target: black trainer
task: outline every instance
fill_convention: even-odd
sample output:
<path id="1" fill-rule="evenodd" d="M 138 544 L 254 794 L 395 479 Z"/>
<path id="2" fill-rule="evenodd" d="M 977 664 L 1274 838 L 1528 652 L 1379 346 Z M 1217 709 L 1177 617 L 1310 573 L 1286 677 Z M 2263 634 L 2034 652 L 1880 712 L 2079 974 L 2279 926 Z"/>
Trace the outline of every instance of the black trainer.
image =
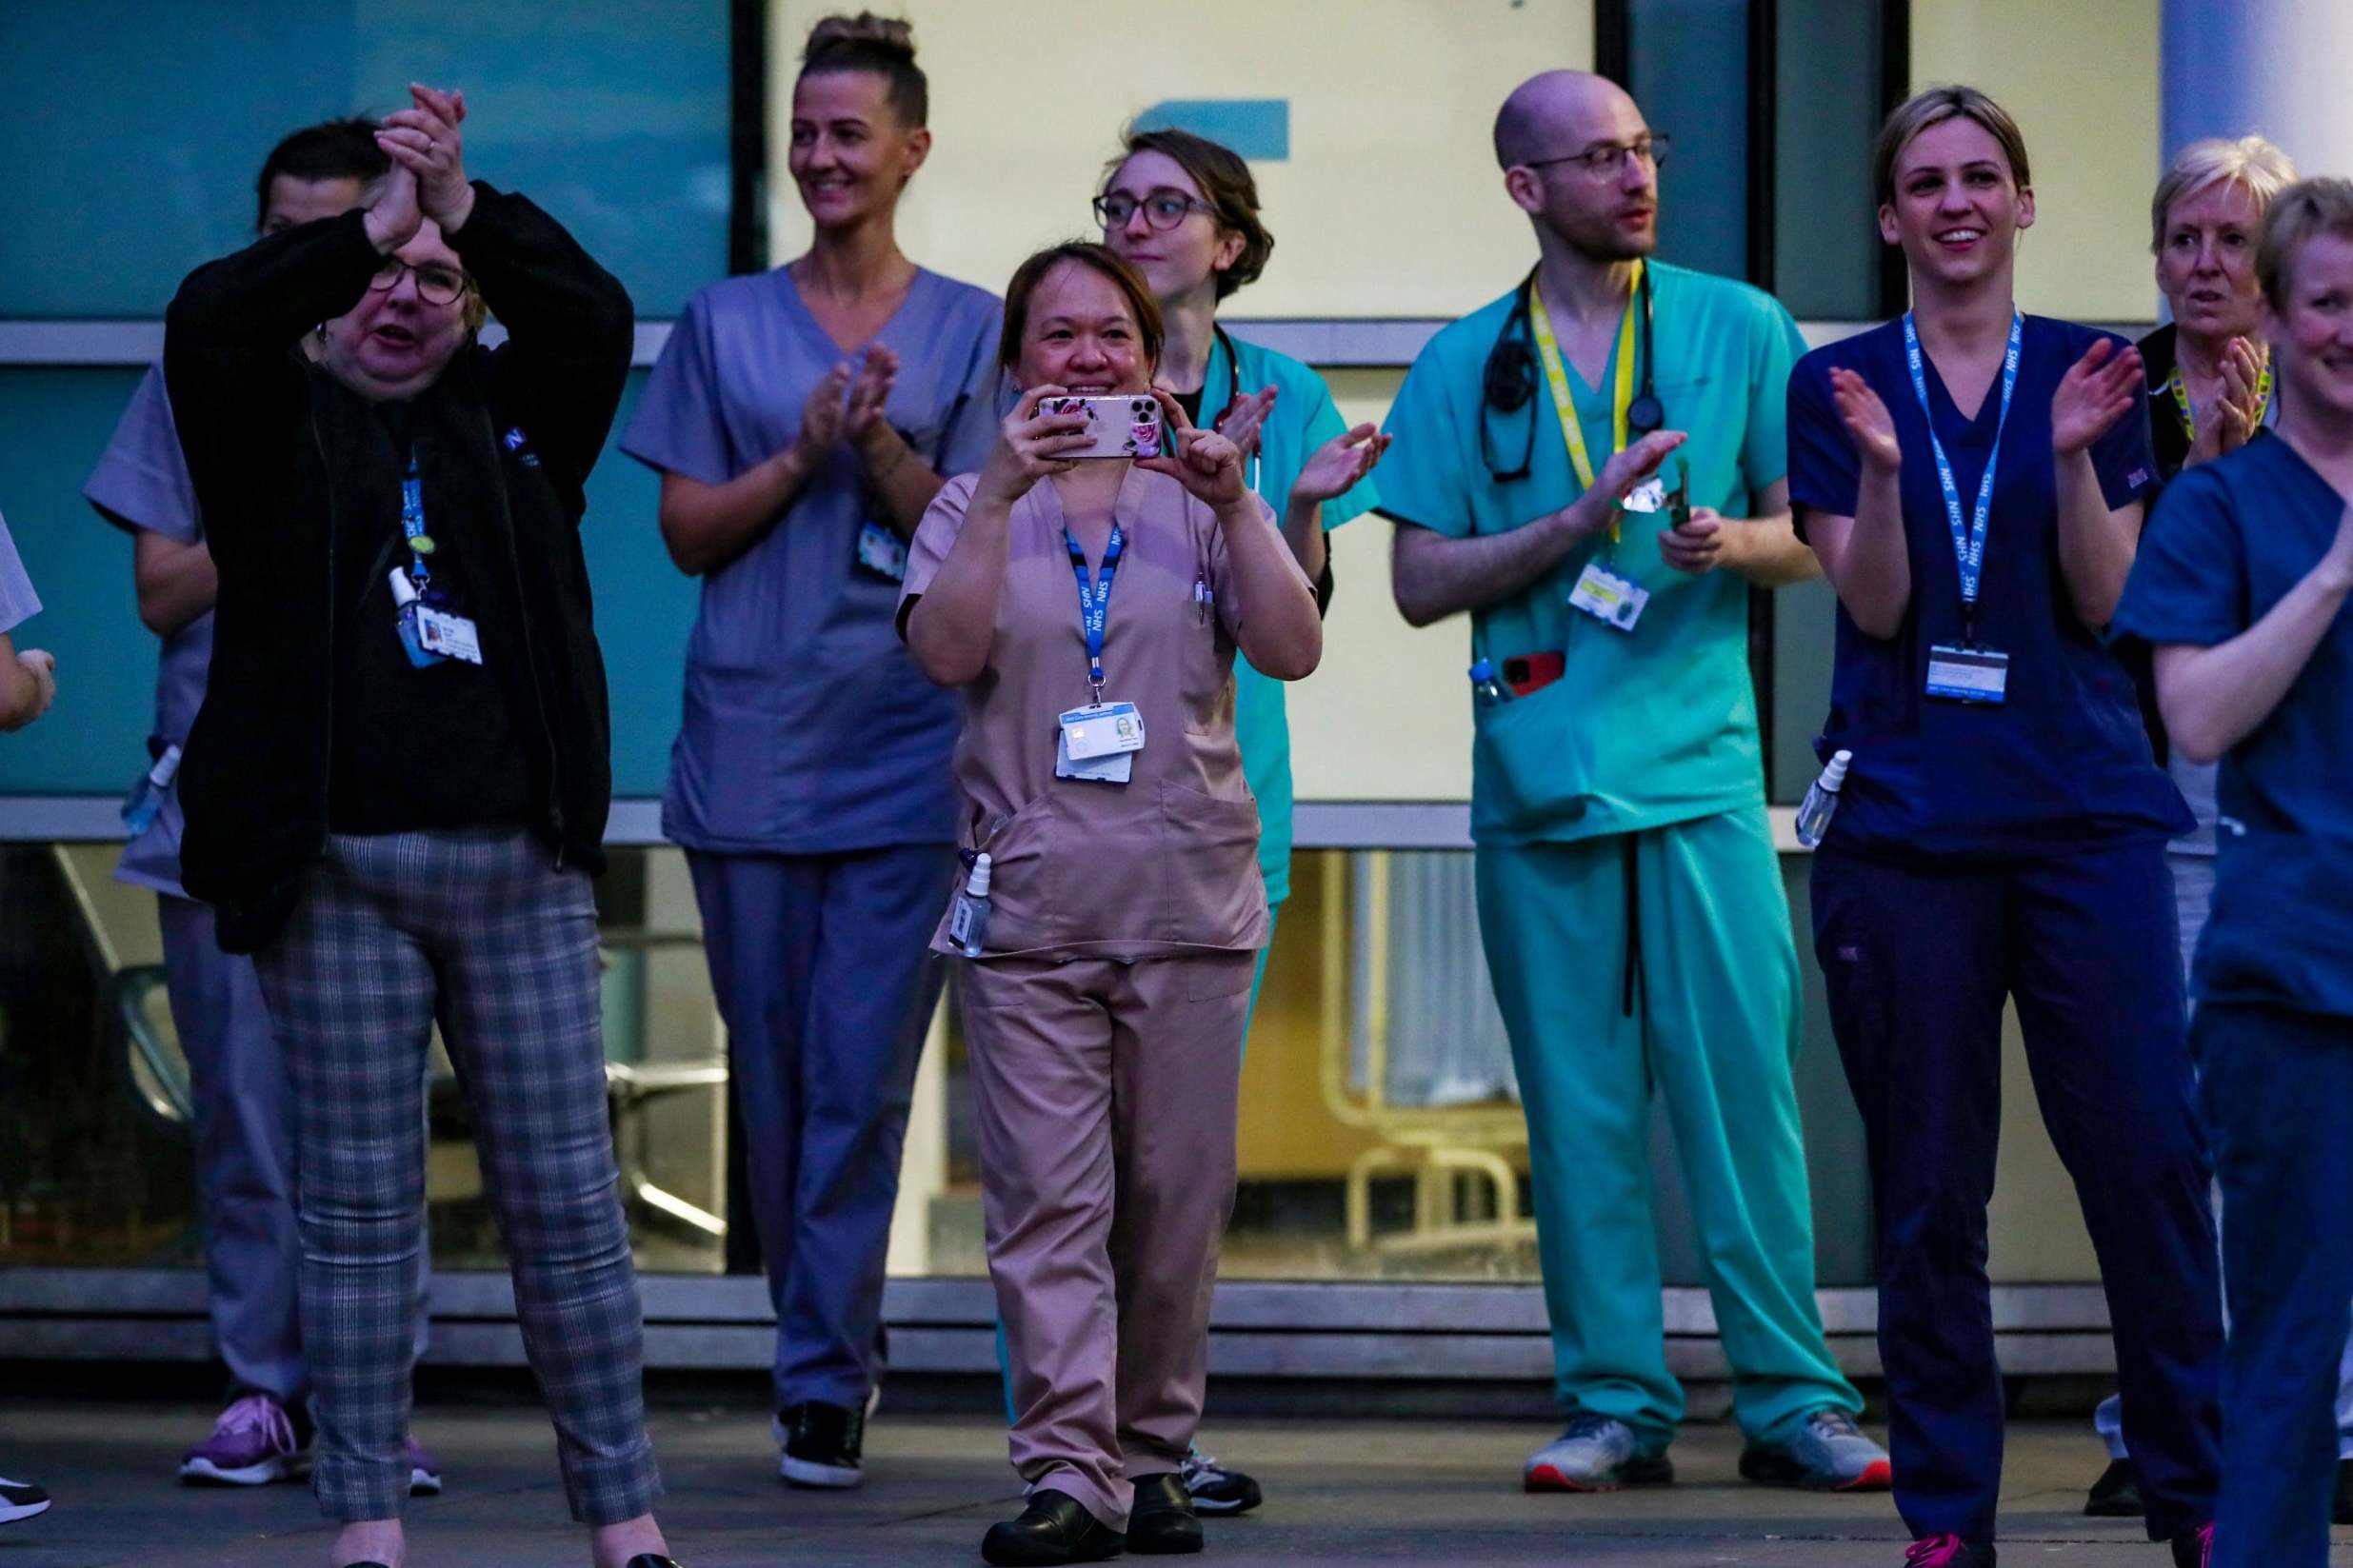
<path id="1" fill-rule="evenodd" d="M 987 1531 L 981 1550 L 986 1561 L 1000 1568 L 1048 1568 L 1052 1565 L 1107 1560 L 1122 1554 L 1127 1546 L 1127 1537 L 1107 1527 L 1072 1497 L 1047 1487 L 1029 1496 L 1025 1512 L 1015 1519 L 999 1522 Z"/>
<path id="2" fill-rule="evenodd" d="M 862 1450 L 865 1411 L 814 1400 L 789 1406 L 776 1416 L 771 1429 L 781 1448 L 779 1474 L 788 1483 L 802 1488 L 835 1489 L 855 1488 L 863 1483 Z"/>
<path id="3" fill-rule="evenodd" d="M 1217 1459 L 1190 1447 L 1182 1462 L 1181 1477 L 1197 1516 L 1238 1515 L 1258 1507 L 1264 1499 L 1261 1485 L 1249 1475 L 1222 1465 Z"/>
<path id="4" fill-rule="evenodd" d="M 2100 1518 L 2144 1518 L 2145 1510 L 2135 1469 L 2129 1459 L 2113 1460 L 2089 1491 L 2084 1510 L 2084 1516 Z"/>
<path id="5" fill-rule="evenodd" d="M 1185 1484 L 1178 1473 L 1161 1473 L 1137 1479 L 1127 1533 L 1128 1550 L 1141 1555 L 1179 1555 L 1202 1552 L 1204 1545 L 1202 1526 Z"/>

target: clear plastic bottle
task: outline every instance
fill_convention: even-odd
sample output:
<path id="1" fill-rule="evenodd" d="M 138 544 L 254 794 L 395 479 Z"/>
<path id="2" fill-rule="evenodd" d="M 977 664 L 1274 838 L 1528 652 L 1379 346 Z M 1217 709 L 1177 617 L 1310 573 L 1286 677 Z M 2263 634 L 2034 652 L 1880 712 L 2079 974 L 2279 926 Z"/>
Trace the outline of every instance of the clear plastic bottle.
<path id="1" fill-rule="evenodd" d="M 1469 674 L 1476 705 L 1480 706 L 1501 705 L 1513 700 L 1512 694 L 1500 679 L 1491 661 L 1482 658 L 1470 667 Z"/>
<path id="2" fill-rule="evenodd" d="M 967 958 L 977 958 L 982 955 L 990 907 L 991 863 L 989 855 L 983 851 L 974 856 L 965 888 L 956 898 L 949 925 L 949 939 Z"/>
<path id="3" fill-rule="evenodd" d="M 160 811 L 181 760 L 182 748 L 177 744 L 168 745 L 150 769 L 140 777 L 127 796 L 121 808 L 121 816 L 130 835 L 134 837 L 144 832 L 152 824 Z"/>
<path id="4" fill-rule="evenodd" d="M 1825 836 L 1839 804 L 1840 793 L 1851 761 L 1851 752 L 1842 749 L 1834 754 L 1819 778 L 1809 788 L 1796 817 L 1796 835 L 1799 843 L 1809 849 L 1818 846 Z"/>

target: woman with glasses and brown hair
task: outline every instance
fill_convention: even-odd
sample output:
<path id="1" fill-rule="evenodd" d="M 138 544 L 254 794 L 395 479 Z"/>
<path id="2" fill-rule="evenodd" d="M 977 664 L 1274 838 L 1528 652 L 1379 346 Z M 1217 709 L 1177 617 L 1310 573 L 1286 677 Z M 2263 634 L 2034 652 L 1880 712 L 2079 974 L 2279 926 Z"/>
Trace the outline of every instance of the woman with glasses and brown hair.
<path id="1" fill-rule="evenodd" d="M 212 672 L 182 765 L 185 886 L 215 908 L 222 949 L 250 953 L 289 1074 L 295 1126 L 302 1332 L 320 1426 L 313 1487 L 336 1532 L 328 1568 L 402 1568 L 412 1470 L 405 1444 L 425 1191 L 424 1061 L 437 1021 L 472 1108 L 486 1189 L 509 1256 L 522 1339 L 553 1419 L 566 1495 L 598 1568 L 672 1568 L 650 1508 L 661 1487 L 642 1412 L 640 1305 L 608 1120 L 593 895 L 610 794 L 607 693 L 579 533 L 585 491 L 628 375 L 634 314 L 624 288 L 532 203 L 465 177 L 462 97 L 422 88 L 375 134 L 393 166 L 364 208 L 295 225 L 189 275 L 167 313 L 165 381 L 219 579 Z M 496 349 L 473 341 L 477 288 L 510 331 Z"/>
<path id="2" fill-rule="evenodd" d="M 1945 86 L 1921 92 L 1887 117 L 1873 153 L 1880 230 L 1907 261 L 1914 308 L 1900 320 L 1805 356 L 1789 379 L 1790 492 L 1798 517 L 1840 599 L 1831 709 L 1818 751 L 1852 753 L 1839 812 L 1813 859 L 1813 927 L 1833 1028 L 1864 1128 L 1878 1232 L 1879 1340 L 1887 1383 L 1894 1488 L 1916 1568 L 1988 1568 L 1993 1562 L 2004 1413 L 1986 1280 L 1986 1211 L 1995 1171 L 2004 1002 L 2015 1004 L 2044 1121 L 2074 1183 L 2110 1305 L 2125 1424 L 2155 1539 L 2168 1542 L 2179 1568 L 2201 1568 L 2211 1546 L 2219 1456 L 2216 1389 L 2223 1333 L 2207 1167 L 2195 1118 L 2165 842 L 2191 825 L 2178 792 L 2155 764 L 2127 670 L 2102 641 L 2136 556 L 2145 498 L 2155 486 L 2137 352 L 2110 334 L 2021 312 L 2013 294 L 2018 238 L 2037 215 L 2023 135 L 2010 114 L 1977 89 Z"/>

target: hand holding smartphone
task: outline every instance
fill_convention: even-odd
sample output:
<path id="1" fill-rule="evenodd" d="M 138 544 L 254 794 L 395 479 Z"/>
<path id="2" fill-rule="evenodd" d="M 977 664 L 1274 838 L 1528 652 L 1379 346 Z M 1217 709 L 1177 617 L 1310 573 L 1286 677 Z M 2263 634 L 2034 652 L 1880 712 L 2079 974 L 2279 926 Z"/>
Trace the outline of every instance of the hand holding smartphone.
<path id="1" fill-rule="evenodd" d="M 1086 418 L 1088 446 L 1058 453 L 1064 459 L 1126 459 L 1161 454 L 1165 450 L 1162 410 L 1150 393 L 1090 395 L 1064 394 L 1042 398 L 1038 412 L 1047 415 L 1076 415 Z"/>

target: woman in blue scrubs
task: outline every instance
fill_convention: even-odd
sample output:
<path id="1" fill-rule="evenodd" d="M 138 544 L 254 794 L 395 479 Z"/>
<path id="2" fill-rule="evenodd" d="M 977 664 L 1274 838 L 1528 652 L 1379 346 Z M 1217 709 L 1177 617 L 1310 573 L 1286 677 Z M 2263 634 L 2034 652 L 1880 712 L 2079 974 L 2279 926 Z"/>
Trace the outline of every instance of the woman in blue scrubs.
<path id="1" fill-rule="evenodd" d="M 2195 956 L 2192 1037 L 2224 1206 L 2223 1264 L 2233 1319 L 2222 1387 L 2227 1447 L 2213 1562 L 2220 1568 L 2322 1568 L 2329 1557 L 2332 1462 L 2339 1452 L 2331 1368 L 2353 1285 L 2353 816 L 2344 786 L 2353 774 L 2353 183 L 2312 179 L 2280 193 L 2266 215 L 2256 267 L 2282 405 L 2274 435 L 2185 472 L 2168 490 L 2116 621 L 2118 633 L 2154 647 L 2158 695 L 2174 747 L 2198 762 L 2220 760 L 2221 841 L 2211 914 Z"/>
<path id="2" fill-rule="evenodd" d="M 717 1004 L 727 1024 L 755 1221 L 779 1323 L 774 1382 L 781 1474 L 804 1487 L 859 1484 L 865 1408 L 873 1386 L 887 1241 L 917 1059 L 942 978 L 926 950 L 955 839 L 949 756 L 960 722 L 957 700 L 917 672 L 893 628 L 908 538 L 946 475 L 977 469 L 995 437 L 997 299 L 916 266 L 895 242 L 897 201 L 928 151 L 927 88 L 905 23 L 820 21 L 794 90 L 788 166 L 816 229 L 809 251 L 779 269 L 712 285 L 690 300 L 647 386 L 623 448 L 662 472 L 661 528 L 674 563 L 703 582 L 663 827 L 689 854 Z"/>
<path id="3" fill-rule="evenodd" d="M 1167 332 L 1156 383 L 1174 393 L 1189 418 L 1236 441 L 1246 455 L 1246 479 L 1277 518 L 1294 557 L 1317 586 L 1319 606 L 1328 601 L 1332 581 L 1325 533 L 1377 506 L 1378 493 L 1369 473 L 1389 442 L 1373 424 L 1346 425 L 1322 376 L 1290 356 L 1230 337 L 1214 320 L 1222 303 L 1262 274 L 1275 243 L 1261 216 L 1255 181 L 1245 159 L 1221 144 L 1179 129 L 1130 132 L 1093 206 L 1107 246 L 1142 273 L 1162 311 Z M 1285 687 L 1236 656 L 1235 722 L 1246 782 L 1261 812 L 1259 863 L 1269 911 L 1268 944 L 1260 950 L 1251 1008 L 1272 947 L 1272 932 L 1290 888 L 1293 791 Z M 1253 1479 L 1195 1451 L 1183 1472 L 1197 1513 L 1237 1514 L 1257 1506 L 1262 1491 Z"/>
<path id="4" fill-rule="evenodd" d="M 2017 234 L 2035 218 L 2025 150 L 2013 119 L 1974 89 L 1922 92 L 1888 117 L 1873 158 L 1883 239 L 1904 248 L 1916 308 L 1903 319 L 1806 356 L 1789 384 L 1790 486 L 1799 523 L 1840 597 L 1832 711 L 1819 748 L 1853 752 L 1841 809 L 1813 865 L 1814 933 L 1839 1046 L 1865 1128 L 1878 1227 L 1880 1321 L 1898 1507 L 1916 1538 L 1905 1562 L 1928 1568 L 1990 1568 L 2004 1413 L 1989 1310 L 1985 1210 L 1995 1177 L 2004 1002 L 2015 1002 L 2045 1125 L 2074 1182 L 2108 1293 L 2128 1438 L 2142 1476 L 2151 1539 L 2170 1541 L 2176 1564 L 2200 1565 L 2211 1538 L 2218 1462 L 2216 1383 L 2222 1327 L 2206 1167 L 2196 1126 L 2164 844 L 2190 824 L 2178 793 L 2153 762 L 2128 674 L 2101 643 L 2131 565 L 2153 469 L 2135 352 L 2122 339 L 2018 311 L 2012 292 Z"/>

